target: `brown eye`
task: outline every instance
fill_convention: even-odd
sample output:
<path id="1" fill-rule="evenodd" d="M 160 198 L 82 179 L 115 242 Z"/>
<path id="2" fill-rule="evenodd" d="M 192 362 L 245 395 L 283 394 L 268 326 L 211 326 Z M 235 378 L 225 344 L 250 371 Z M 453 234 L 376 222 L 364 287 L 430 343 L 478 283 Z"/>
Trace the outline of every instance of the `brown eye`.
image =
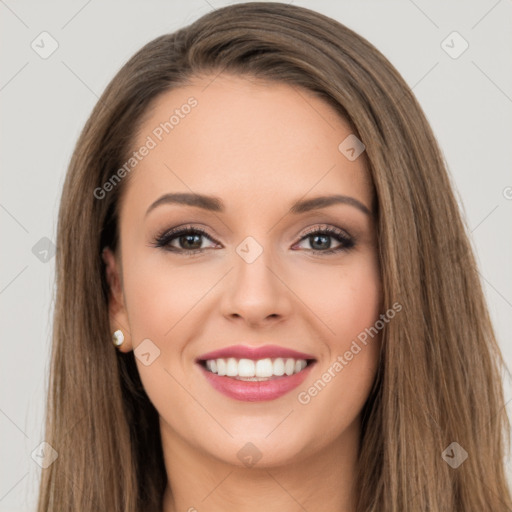
<path id="1" fill-rule="evenodd" d="M 155 240 L 154 246 L 178 253 L 189 254 L 202 252 L 208 248 L 202 247 L 203 238 L 213 239 L 203 230 L 198 228 L 186 227 L 171 230 L 159 235 Z"/>

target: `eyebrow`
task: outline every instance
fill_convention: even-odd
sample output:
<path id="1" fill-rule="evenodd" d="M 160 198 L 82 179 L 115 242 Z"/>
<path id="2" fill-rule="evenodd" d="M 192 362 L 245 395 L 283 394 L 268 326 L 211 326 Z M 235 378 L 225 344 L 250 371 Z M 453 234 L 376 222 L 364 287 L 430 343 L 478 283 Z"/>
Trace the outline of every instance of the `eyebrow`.
<path id="1" fill-rule="evenodd" d="M 217 197 L 193 193 L 169 193 L 162 196 L 152 203 L 146 212 L 146 216 L 153 210 L 159 206 L 165 204 L 179 204 L 201 208 L 208 211 L 219 212 L 224 212 L 225 208 L 222 200 Z M 361 202 L 353 197 L 342 195 L 331 195 L 327 196 L 321 196 L 306 200 L 295 201 L 288 212 L 295 215 L 323 208 L 336 204 L 346 204 L 354 207 L 366 214 L 372 216 L 371 211 Z"/>

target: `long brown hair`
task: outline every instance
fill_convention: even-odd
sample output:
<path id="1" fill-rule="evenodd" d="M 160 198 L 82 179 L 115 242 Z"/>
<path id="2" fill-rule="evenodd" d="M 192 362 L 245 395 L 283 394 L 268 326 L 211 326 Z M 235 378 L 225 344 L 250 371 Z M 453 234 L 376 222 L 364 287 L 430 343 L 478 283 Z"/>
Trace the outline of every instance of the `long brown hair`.
<path id="1" fill-rule="evenodd" d="M 255 2 L 234 5 L 211 12 L 185 28 L 149 42 L 122 67 L 101 96 L 77 142 L 64 185 L 58 223 L 56 267 L 56 299 L 45 439 L 59 454 L 55 462 L 42 472 L 38 512 L 88 511 L 160 512 L 166 480 L 157 412 L 149 400 L 138 376 L 133 353 L 119 354 L 111 342 L 108 311 L 108 291 L 101 251 L 106 245 L 116 250 L 118 203 L 127 182 L 125 178 L 101 200 L 94 193 L 127 161 L 137 130 L 151 103 L 166 91 L 185 85 L 190 78 L 206 73 L 230 73 L 276 81 L 312 91 L 337 110 L 364 144 L 376 195 L 377 225 L 384 309 L 399 301 L 404 311 L 383 329 L 380 363 L 371 394 L 364 407 L 358 473 L 358 512 L 448 511 L 471 512 L 511 510 L 512 502 L 504 472 L 504 457 L 509 441 L 509 420 L 505 411 L 500 371 L 505 367 L 493 332 L 473 256 L 440 150 L 425 116 L 410 89 L 388 60 L 363 38 L 336 21 L 311 10 L 291 5 Z M 441 455 L 454 441 L 466 451 L 469 457 L 456 469 Z"/>

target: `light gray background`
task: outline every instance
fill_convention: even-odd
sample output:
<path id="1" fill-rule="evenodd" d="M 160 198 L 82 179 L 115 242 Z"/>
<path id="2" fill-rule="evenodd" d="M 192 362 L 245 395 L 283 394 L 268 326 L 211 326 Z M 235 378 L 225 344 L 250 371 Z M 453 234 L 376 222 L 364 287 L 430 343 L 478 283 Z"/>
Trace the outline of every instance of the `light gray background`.
<path id="1" fill-rule="evenodd" d="M 0 512 L 34 510 L 40 469 L 30 455 L 43 439 L 44 401 L 47 383 L 54 269 L 54 257 L 44 263 L 33 254 L 32 247 L 44 236 L 54 241 L 59 198 L 67 164 L 80 131 L 103 89 L 122 65 L 143 43 L 187 24 L 214 8 L 233 3 L 219 0 L 165 1 L 62 0 L 55 2 L 0 0 L 0 27 L 2 70 L 0 85 L 2 143 L 1 164 L 0 215 L 2 234 L 2 263 L 0 269 L 0 289 L 2 348 L 0 379 Z M 492 318 L 508 365 L 512 359 L 511 335 L 512 323 L 512 156 L 510 148 L 512 141 L 512 0 L 483 0 L 470 2 L 413 0 L 381 1 L 295 1 L 296 5 L 307 6 L 335 18 L 368 39 L 395 65 L 417 96 L 433 128 L 446 159 L 470 230 Z M 60 46 L 48 59 L 42 59 L 30 46 L 43 30 L 49 32 Z M 469 43 L 469 48 L 455 60 L 444 51 L 440 43 L 455 30 Z M 511 384 L 506 380 L 506 401 L 512 398 Z"/>

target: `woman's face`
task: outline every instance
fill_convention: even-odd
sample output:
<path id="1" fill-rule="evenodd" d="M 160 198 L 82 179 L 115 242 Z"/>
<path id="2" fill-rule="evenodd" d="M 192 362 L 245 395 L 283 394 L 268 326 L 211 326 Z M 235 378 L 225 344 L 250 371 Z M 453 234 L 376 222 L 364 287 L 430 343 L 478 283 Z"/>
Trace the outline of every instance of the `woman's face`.
<path id="1" fill-rule="evenodd" d="M 135 349 L 136 361 L 145 390 L 160 415 L 162 442 L 170 451 L 179 446 L 238 466 L 257 459 L 260 467 L 289 463 L 329 448 L 333 444 L 358 438 L 359 415 L 373 382 L 378 362 L 379 336 L 368 337 L 365 345 L 357 337 L 379 319 L 381 294 L 371 189 L 364 153 L 356 159 L 358 149 L 350 138 L 351 130 L 330 106 L 308 92 L 282 84 L 256 82 L 240 77 L 211 75 L 161 96 L 145 119 L 134 144 L 135 160 L 120 209 L 120 261 L 105 253 L 109 275 L 119 275 L 123 288 L 111 302 L 112 327 L 123 329 L 127 340 L 122 350 Z M 257 371 L 259 375 L 274 375 L 260 382 L 236 378 Z M 186 235 L 167 234 L 177 228 L 196 230 Z M 340 201 L 314 202 L 319 197 L 342 197 Z M 206 354 L 228 348 L 224 358 Z M 252 349 L 271 346 L 273 351 L 256 353 Z M 170 194 L 181 194 L 185 201 L 172 201 Z M 301 359 L 314 359 L 302 371 Z M 211 199 L 190 199 L 194 193 Z"/>

